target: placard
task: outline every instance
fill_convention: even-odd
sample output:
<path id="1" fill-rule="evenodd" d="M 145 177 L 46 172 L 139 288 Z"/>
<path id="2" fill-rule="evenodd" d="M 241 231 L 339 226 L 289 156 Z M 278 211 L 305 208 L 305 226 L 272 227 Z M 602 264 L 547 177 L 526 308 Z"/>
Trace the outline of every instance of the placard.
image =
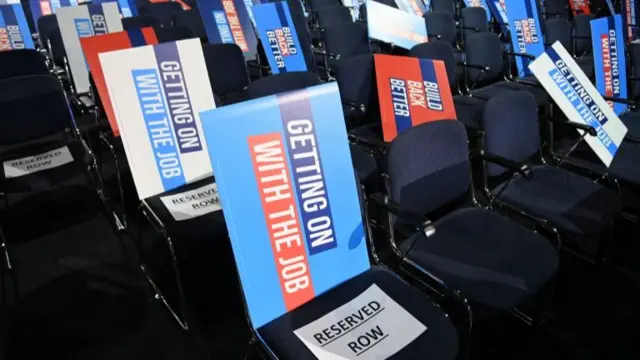
<path id="1" fill-rule="evenodd" d="M 427 10 L 424 4 L 421 0 L 394 0 L 399 9 L 408 13 L 422 17 Z"/>
<path id="2" fill-rule="evenodd" d="M 401 132 L 414 126 L 427 122 L 446 119 L 457 120 L 456 113 L 444 62 L 437 60 L 422 59 L 389 55 L 375 54 L 374 61 L 384 141 L 390 142 Z"/>
<path id="3" fill-rule="evenodd" d="M 160 199 L 171 215 L 177 221 L 181 221 L 188 220 L 214 212 L 221 210 L 219 199 L 218 191 L 216 183 L 211 183 L 193 190 L 183 192 L 176 194 L 165 196 L 161 196 Z"/>
<path id="4" fill-rule="evenodd" d="M 21 4 L 8 4 L 6 5 L 0 5 L 0 52 L 7 51 L 25 49 L 33 49 L 35 48 L 29 27 Z"/>
<path id="5" fill-rule="evenodd" d="M 589 0 L 568 0 L 569 2 L 570 7 L 574 16 L 580 14 L 591 14 L 591 13 L 589 5 Z"/>
<path id="6" fill-rule="evenodd" d="M 506 7 L 510 10 L 508 15 L 511 37 L 511 42 L 515 53 L 532 55 L 537 57 L 545 51 L 543 35 L 537 10 L 535 0 L 504 0 Z M 531 60 L 525 57 L 516 56 L 515 59 L 519 77 L 531 76 L 531 73 L 527 66 Z"/>
<path id="7" fill-rule="evenodd" d="M 369 37 L 376 40 L 392 44 L 405 49 L 411 49 L 414 45 L 426 42 L 428 41 L 426 26 L 425 22 L 423 18 L 383 4 L 372 0 L 367 0 L 366 4 L 367 12 L 367 21 Z"/>
<path id="8" fill-rule="evenodd" d="M 114 136 L 120 136 L 117 121 L 114 113 L 99 57 L 100 53 L 147 45 L 152 45 L 159 44 L 154 29 L 150 27 L 144 28 L 135 27 L 126 31 L 97 36 L 86 37 L 80 39 L 83 53 L 94 80 L 95 88 L 104 108 L 105 114 L 112 130 Z"/>
<path id="9" fill-rule="evenodd" d="M 122 17 L 128 17 L 137 16 L 138 13 L 135 0 L 117 0 L 117 1 Z M 96 4 L 100 4 L 108 2 L 112 2 L 116 0 L 92 0 L 91 3 Z"/>
<path id="10" fill-rule="evenodd" d="M 530 69 L 570 121 L 589 125 L 595 128 L 598 133 L 596 137 L 586 135 L 585 140 L 604 164 L 608 167 L 616 153 L 627 132 L 627 128 L 620 120 L 606 102 L 599 94 L 597 90 L 580 68 L 572 57 L 558 41 L 550 47 L 538 58 L 529 65 Z"/>
<path id="11" fill-rule="evenodd" d="M 30 9 L 31 9 L 32 18 L 36 27 L 37 27 L 37 22 L 40 17 L 56 13 L 59 8 L 65 7 L 76 6 L 79 4 L 78 0 L 29 0 Z"/>
<path id="12" fill-rule="evenodd" d="M 287 3 L 285 2 L 277 2 L 275 3 L 267 3 L 254 6 L 253 10 L 256 27 L 268 61 L 273 74 L 307 70 L 306 62 Z"/>
<path id="13" fill-rule="evenodd" d="M 509 31 L 509 25 L 508 27 L 509 22 L 506 5 L 504 0 L 486 0 L 486 3 L 494 18 L 496 19 L 500 26 L 501 30 L 503 34 L 507 34 Z"/>
<path id="14" fill-rule="evenodd" d="M 19 0 L 0 0 L 0 5 L 13 4 L 21 4 L 21 1 Z"/>
<path id="15" fill-rule="evenodd" d="M 412 342 L 429 329 L 377 286 L 373 284 L 361 294 L 352 300 L 320 318 L 294 331 L 296 335 L 318 359 L 329 360 L 366 360 L 387 359 Z"/>
<path id="16" fill-rule="evenodd" d="M 54 168 L 73 162 L 73 157 L 67 145 L 44 153 L 3 162 L 4 178 L 15 178 Z"/>
<path id="17" fill-rule="evenodd" d="M 208 76 L 200 39 L 191 39 L 181 41 L 103 53 L 99 56 L 114 112 L 133 178 L 140 199 L 144 199 L 196 181 L 212 175 L 206 144 L 204 140 L 200 118 L 200 111 L 216 108 Z"/>
<path id="18" fill-rule="evenodd" d="M 117 3 L 113 2 L 108 3 L 84 5 L 73 7 L 68 7 L 59 9 L 56 14 L 66 53 L 71 75 L 76 93 L 81 94 L 88 93 L 90 88 L 88 68 L 84 56 L 79 38 L 122 31 L 123 29 Z"/>
<path id="19" fill-rule="evenodd" d="M 612 1 L 613 0 L 606 0 L 606 3 L 611 15 L 613 15 L 617 14 L 615 7 Z"/>
<path id="20" fill-rule="evenodd" d="M 246 59 L 251 60 L 255 59 L 257 55 L 257 40 L 244 0 L 197 0 L 199 11 L 210 43 L 234 43 L 240 47 Z"/>
<path id="21" fill-rule="evenodd" d="M 637 25 L 637 7 L 636 0 L 622 0 L 621 5 L 624 23 L 626 30 L 627 37 L 626 39 L 628 44 L 636 39 Z"/>
<path id="22" fill-rule="evenodd" d="M 490 22 L 491 20 L 491 11 L 485 0 L 464 0 L 465 6 L 468 7 L 480 7 L 484 9 L 486 13 L 487 17 L 487 21 Z"/>
<path id="23" fill-rule="evenodd" d="M 612 16 L 597 19 L 590 21 L 592 37 L 592 43 L 596 84 L 599 93 L 609 97 L 622 98 L 627 99 L 627 84 L 625 50 L 625 45 L 622 27 L 622 17 L 619 15 Z M 615 102 L 607 101 L 617 115 L 627 111 L 628 105 Z"/>
<path id="24" fill-rule="evenodd" d="M 223 107 L 202 113 L 205 135 L 220 192 L 220 198 L 253 327 L 258 328 L 343 282 L 370 268 L 354 172 L 344 170 L 353 168 L 337 84 L 333 82 L 304 89 Z"/>

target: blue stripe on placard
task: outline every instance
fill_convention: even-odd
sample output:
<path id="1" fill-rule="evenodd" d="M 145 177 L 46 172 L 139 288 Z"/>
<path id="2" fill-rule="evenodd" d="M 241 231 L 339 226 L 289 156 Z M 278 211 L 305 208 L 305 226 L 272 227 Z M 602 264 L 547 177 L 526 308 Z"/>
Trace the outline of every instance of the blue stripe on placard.
<path id="1" fill-rule="evenodd" d="M 139 103 L 157 168 L 161 181 L 165 190 L 176 188 L 185 184 L 185 179 L 180 158 L 177 150 L 176 141 L 172 129 L 162 90 L 158 73 L 156 69 L 137 69 L 131 71 Z"/>
<path id="2" fill-rule="evenodd" d="M 595 102 L 591 96 L 567 66 L 563 67 L 562 72 L 557 65 L 558 61 L 563 62 L 561 58 L 554 49 L 551 47 L 547 49 L 547 54 L 556 68 L 549 70 L 549 75 L 563 93 L 566 98 L 572 105 L 576 111 L 588 125 L 592 126 L 597 132 L 598 138 L 603 145 L 613 157 L 616 153 L 618 148 L 606 131 L 603 126 L 608 120 L 604 113 Z"/>
<path id="3" fill-rule="evenodd" d="M 92 4 L 88 6 L 88 7 L 94 35 L 102 35 L 108 33 L 108 28 L 102 5 L 103 4 Z"/>
<path id="4" fill-rule="evenodd" d="M 390 90 L 392 101 L 395 110 L 395 104 L 398 103 L 404 105 L 403 108 L 406 107 L 406 113 L 409 115 L 404 115 L 405 112 L 398 111 L 394 111 L 395 122 L 398 135 L 403 131 L 412 127 L 412 120 L 410 110 L 410 108 L 407 103 L 408 96 L 407 91 L 407 85 L 405 80 L 401 79 L 390 78 L 389 81 Z M 394 85 L 396 84 L 403 84 L 400 86 Z"/>
<path id="5" fill-rule="evenodd" d="M 24 49 L 24 43 L 22 33 L 18 26 L 16 17 L 14 13 L 14 9 L 13 5 L 11 6 L 1 6 L 0 9 L 2 12 L 3 21 L 4 25 L 0 25 L 0 27 L 5 27 L 5 34 L 8 38 L 10 44 L 10 48 L 14 50 L 17 49 Z"/>
<path id="6" fill-rule="evenodd" d="M 4 19 L 4 7 L 0 7 L 0 29 L 4 29 L 6 32 L 6 23 Z"/>
<path id="7" fill-rule="evenodd" d="M 435 69 L 435 65 L 432 61 L 421 59 L 419 63 L 421 71 L 424 89 L 426 96 L 426 104 L 428 109 L 434 111 L 439 111 L 450 110 L 443 108 L 442 99 L 440 92 L 440 88 L 437 77 Z M 433 93 L 433 89 L 437 91 L 437 96 Z M 429 85 L 433 85 L 430 88 Z"/>
<path id="8" fill-rule="evenodd" d="M 23 9 L 21 3 L 12 5 L 17 24 L 20 30 L 23 40 L 25 47 L 29 49 L 35 49 L 35 44 L 33 43 L 33 39 L 31 35 L 31 30 L 27 21 L 26 16 Z"/>
<path id="9" fill-rule="evenodd" d="M 143 46 L 146 45 L 146 41 L 142 32 L 142 28 L 138 27 L 134 27 L 126 30 L 131 43 L 133 47 Z"/>
<path id="10" fill-rule="evenodd" d="M 222 43 L 234 43 L 234 40 L 228 22 L 226 15 L 224 11 L 214 10 L 212 13 L 218 30 L 218 34 Z"/>

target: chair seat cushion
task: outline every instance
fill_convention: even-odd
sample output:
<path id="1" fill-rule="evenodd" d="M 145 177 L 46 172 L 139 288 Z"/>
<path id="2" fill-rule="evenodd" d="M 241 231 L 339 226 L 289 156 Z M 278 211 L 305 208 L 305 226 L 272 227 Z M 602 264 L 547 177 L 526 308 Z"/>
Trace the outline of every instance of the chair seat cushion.
<path id="1" fill-rule="evenodd" d="M 549 96 L 544 89 L 509 81 L 501 81 L 484 87 L 472 90 L 471 94 L 484 99 L 489 99 L 503 93 L 512 91 L 523 90 L 531 92 L 535 98 L 537 106 L 541 106 L 549 101 Z"/>
<path id="2" fill-rule="evenodd" d="M 422 332 L 418 337 L 388 359 L 410 359 L 427 358 L 431 360 L 455 359 L 458 352 L 458 338 L 456 330 L 449 318 L 428 296 L 412 287 L 388 270 L 378 267 L 373 267 L 367 271 L 341 284 L 307 303 L 272 321 L 258 329 L 258 333 L 267 345 L 279 359 L 303 360 L 316 358 L 294 333 L 294 331 L 318 319 L 345 304 L 358 296 L 374 284 L 426 327 L 426 331 Z"/>
<path id="3" fill-rule="evenodd" d="M 627 111 L 629 112 L 624 113 L 619 116 L 620 119 L 627 128 L 628 131 L 625 137 L 632 141 L 640 142 L 640 113 L 635 112 L 631 111 Z"/>
<path id="4" fill-rule="evenodd" d="M 614 177 L 635 185 L 640 185 L 640 167 L 638 164 L 640 157 L 640 145 L 626 142 L 623 142 L 617 152 L 608 168 L 597 159 L 590 148 L 586 145 L 578 146 L 572 154 L 570 158 L 570 162 L 588 169 L 603 173 L 609 173 Z"/>
<path id="5" fill-rule="evenodd" d="M 467 127 L 477 129 L 481 120 L 483 110 L 486 102 L 477 98 L 467 96 L 457 95 L 453 97 L 454 105 L 456 111 L 457 119 Z"/>
<path id="6" fill-rule="evenodd" d="M 499 195 L 498 200 L 528 213 L 540 219 L 546 219 L 559 230 L 579 235 L 592 234 L 597 234 L 612 226 L 615 219 L 622 211 L 622 205 L 616 193 L 597 183 L 579 175 L 565 170 L 545 165 L 541 165 L 532 167 L 532 176 L 529 180 L 517 174 L 510 183 L 504 183 L 492 191 L 495 195 L 503 186 L 507 185 L 506 189 Z"/>
<path id="7" fill-rule="evenodd" d="M 494 212 L 479 208 L 467 208 L 449 214 L 436 222 L 436 234 L 428 238 L 417 234 L 403 243 L 401 247 L 404 251 L 420 236 L 408 256 L 411 261 L 432 272 L 446 283 L 455 287 L 470 299 L 495 308 L 510 309 L 517 307 L 541 288 L 554 274 L 558 266 L 558 253 L 547 239 L 511 220 Z"/>

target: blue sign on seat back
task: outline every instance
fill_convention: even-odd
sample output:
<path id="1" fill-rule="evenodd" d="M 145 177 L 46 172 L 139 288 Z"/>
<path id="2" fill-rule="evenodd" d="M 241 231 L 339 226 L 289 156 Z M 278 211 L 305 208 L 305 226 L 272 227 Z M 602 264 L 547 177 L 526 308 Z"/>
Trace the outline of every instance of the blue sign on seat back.
<path id="1" fill-rule="evenodd" d="M 5 51 L 24 49 L 35 49 L 31 34 L 22 6 L 19 4 L 12 4 L 10 5 L 0 5 L 0 52 Z"/>
<path id="2" fill-rule="evenodd" d="M 531 55 L 538 58 L 545 51 L 543 37 L 537 10 L 535 0 L 504 0 L 508 13 L 509 24 L 512 44 L 514 53 Z M 518 77 L 530 76 L 531 72 L 528 68 L 528 64 L 532 59 L 520 56 L 516 56 L 516 64 L 518 73 Z"/>
<path id="3" fill-rule="evenodd" d="M 304 53 L 300 47 L 299 39 L 288 6 L 286 2 L 278 2 L 274 3 L 267 3 L 254 6 L 253 9 L 255 24 L 273 74 L 296 71 L 306 71 L 307 69 Z"/>
<path id="4" fill-rule="evenodd" d="M 258 328 L 370 268 L 359 200 L 351 158 L 338 86 L 334 82 L 201 112 L 204 132 L 219 191 L 220 198 L 253 328 Z"/>
<path id="5" fill-rule="evenodd" d="M 625 30 L 627 43 L 633 41 L 637 38 L 638 30 L 637 25 L 638 9 L 637 0 L 622 0 L 621 5 Z"/>
<path id="6" fill-rule="evenodd" d="M 500 25 L 501 30 L 504 34 L 508 33 L 509 29 L 508 25 L 509 21 L 508 19 L 506 6 L 504 0 L 487 0 L 487 5 L 496 20 Z"/>
<path id="7" fill-rule="evenodd" d="M 197 0 L 198 8 L 210 43 L 234 43 L 240 47 L 246 59 L 251 60 L 255 59 L 257 54 L 257 41 L 251 20 L 244 0 Z"/>
<path id="8" fill-rule="evenodd" d="M 618 15 L 613 16 L 596 19 L 591 21 L 592 43 L 595 73 L 596 77 L 596 85 L 600 94 L 610 97 L 627 99 L 627 84 L 625 50 L 625 46 L 622 23 L 622 17 Z M 608 102 L 618 116 L 627 110 L 627 105 L 625 104 L 608 101 Z"/>

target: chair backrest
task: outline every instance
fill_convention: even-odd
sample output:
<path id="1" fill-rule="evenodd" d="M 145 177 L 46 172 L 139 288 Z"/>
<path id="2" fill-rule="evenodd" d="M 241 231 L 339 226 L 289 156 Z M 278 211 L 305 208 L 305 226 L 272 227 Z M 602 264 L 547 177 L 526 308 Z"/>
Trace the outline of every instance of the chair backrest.
<path id="1" fill-rule="evenodd" d="M 49 74 L 49 71 L 42 55 L 38 51 L 30 49 L 23 50 L 19 50 L 0 52 L 0 80 L 15 77 L 34 75 L 45 75 Z"/>
<path id="2" fill-rule="evenodd" d="M 566 19 L 568 19 L 569 15 L 569 5 L 568 1 L 562 0 L 545 0 L 546 13 L 547 19 L 556 18 L 556 17 Z"/>
<path id="3" fill-rule="evenodd" d="M 453 13 L 444 11 L 433 11 L 429 12 L 426 12 L 423 16 L 425 20 L 428 36 L 437 36 L 439 40 L 446 41 L 454 45 L 456 44 L 457 31 Z"/>
<path id="4" fill-rule="evenodd" d="M 631 77 L 638 79 L 640 79 L 640 44 L 636 43 L 631 43 L 628 47 L 629 54 L 631 67 Z M 632 88 L 632 92 L 635 98 L 640 97 L 640 85 L 637 81 L 629 82 L 629 84 Z"/>
<path id="5" fill-rule="evenodd" d="M 557 41 L 559 41 L 567 51 L 571 53 L 573 52 L 572 36 L 572 24 L 568 20 L 561 18 L 553 18 L 545 21 L 544 25 L 545 47 L 550 46 Z"/>
<path id="6" fill-rule="evenodd" d="M 457 14 L 456 13 L 456 8 L 455 4 L 453 0 L 432 0 L 431 3 L 431 10 L 434 11 L 443 11 L 451 13 L 453 15 Z"/>
<path id="7" fill-rule="evenodd" d="M 343 59 L 352 56 L 367 54 L 371 52 L 366 28 L 360 24 L 352 23 L 342 24 L 325 29 L 324 34 L 325 44 L 326 50 L 330 53 L 338 55 Z"/>
<path id="8" fill-rule="evenodd" d="M 327 7 L 317 10 L 316 15 L 317 23 L 320 28 L 325 28 L 345 23 L 352 23 L 353 19 L 351 13 L 349 9 L 343 6 L 330 6 L 332 7 Z"/>
<path id="9" fill-rule="evenodd" d="M 310 7 L 312 11 L 317 11 L 324 8 L 342 5 L 342 3 L 338 0 L 313 0 L 311 1 L 310 2 Z"/>
<path id="10" fill-rule="evenodd" d="M 464 29 L 463 33 L 471 32 L 470 34 L 477 32 L 489 32 L 489 25 L 487 19 L 486 11 L 480 7 L 464 7 L 460 13 L 462 26 L 470 28 L 474 28 L 475 30 Z"/>
<path id="11" fill-rule="evenodd" d="M 351 57 L 344 60 L 337 69 L 335 75 L 339 87 L 341 98 L 355 104 L 365 106 L 365 111 L 369 108 L 370 100 L 372 95 L 374 74 L 373 54 L 366 54 Z"/>
<path id="12" fill-rule="evenodd" d="M 320 81 L 317 74 L 310 72 L 290 72 L 271 75 L 253 82 L 248 86 L 248 99 L 254 99 L 300 89 L 320 84 Z"/>
<path id="13" fill-rule="evenodd" d="M 133 17 L 123 18 L 122 21 L 123 28 L 125 31 L 130 29 L 147 27 L 160 28 L 161 24 L 159 20 L 154 17 L 150 16 L 137 16 Z"/>
<path id="14" fill-rule="evenodd" d="M 0 146 L 10 146 L 36 140 L 52 135 L 63 132 L 72 126 L 73 121 L 64 91 L 59 80 L 51 75 L 35 75 L 23 77 L 16 77 L 0 81 L 0 107 L 2 111 L 0 118 Z"/>
<path id="15" fill-rule="evenodd" d="M 483 33 L 479 33 L 469 36 L 468 41 L 465 45 L 466 55 L 466 60 L 467 64 L 489 67 L 490 71 L 480 74 L 481 70 L 472 68 L 466 69 L 467 74 L 470 81 L 478 79 L 483 83 L 495 81 L 499 79 L 502 75 L 503 63 L 502 45 L 497 34 L 488 32 Z"/>
<path id="16" fill-rule="evenodd" d="M 359 6 L 359 20 L 365 22 L 367 21 L 367 12 L 366 3 L 367 2 L 363 3 Z"/>
<path id="17" fill-rule="evenodd" d="M 524 161 L 535 155 L 539 150 L 540 144 L 537 105 L 533 94 L 527 91 L 514 91 L 512 92 L 505 92 L 490 99 L 485 105 L 482 120 L 482 124 L 485 134 L 485 151 L 518 162 Z M 507 169 L 492 163 L 487 166 L 488 176 L 496 176 L 504 173 Z"/>
<path id="18" fill-rule="evenodd" d="M 452 88 L 455 88 L 455 84 L 457 84 L 456 77 L 457 64 L 453 47 L 449 42 L 436 40 L 416 45 L 410 50 L 409 55 L 413 57 L 428 59 L 439 60 L 444 61 L 449 83 Z"/>
<path id="19" fill-rule="evenodd" d="M 46 46 L 47 41 L 49 32 L 53 29 L 58 27 L 57 17 L 54 13 L 49 15 L 45 15 L 38 18 L 37 23 L 38 32 L 41 45 Z"/>
<path id="20" fill-rule="evenodd" d="M 590 14 L 579 14 L 573 17 L 573 23 L 574 37 L 576 37 L 574 44 L 574 50 L 576 56 L 581 56 L 587 53 L 591 52 L 592 48 L 591 35 L 591 30 L 590 21 L 596 18 L 595 16 Z"/>
<path id="21" fill-rule="evenodd" d="M 148 3 L 140 6 L 139 11 L 140 15 L 144 15 L 153 17 L 159 20 L 163 27 L 167 27 L 171 26 L 172 21 L 174 13 L 178 12 L 183 11 L 182 7 L 179 3 L 171 1 L 166 2 L 152 3 Z"/>
<path id="22" fill-rule="evenodd" d="M 51 48 L 51 54 L 55 65 L 62 67 L 64 66 L 64 60 L 66 56 L 66 49 L 65 49 L 60 29 L 57 27 L 52 29 L 48 33 L 48 38 Z"/>
<path id="23" fill-rule="evenodd" d="M 198 9 L 192 9 L 188 10 L 177 12 L 173 14 L 173 25 L 176 27 L 184 27 L 190 29 L 193 35 L 204 40 L 208 39 L 207 38 L 206 31 L 202 21 L 200 13 Z"/>
<path id="24" fill-rule="evenodd" d="M 203 52 L 211 85 L 214 92 L 223 97 L 229 94 L 243 92 L 249 84 L 249 75 L 242 51 L 238 45 L 229 43 L 227 44 L 203 44 Z"/>
<path id="25" fill-rule="evenodd" d="M 426 123 L 416 126 L 402 132 L 392 141 L 387 154 L 387 174 L 389 178 L 390 191 L 389 196 L 404 207 L 412 210 L 421 214 L 429 213 L 455 201 L 467 193 L 470 184 L 467 136 L 464 126 L 460 122 L 452 120 L 442 120 Z"/>
<path id="26" fill-rule="evenodd" d="M 171 42 L 176 41 L 190 39 L 196 37 L 189 28 L 178 26 L 176 27 L 168 27 L 156 28 L 155 30 L 158 41 L 161 43 Z"/>

